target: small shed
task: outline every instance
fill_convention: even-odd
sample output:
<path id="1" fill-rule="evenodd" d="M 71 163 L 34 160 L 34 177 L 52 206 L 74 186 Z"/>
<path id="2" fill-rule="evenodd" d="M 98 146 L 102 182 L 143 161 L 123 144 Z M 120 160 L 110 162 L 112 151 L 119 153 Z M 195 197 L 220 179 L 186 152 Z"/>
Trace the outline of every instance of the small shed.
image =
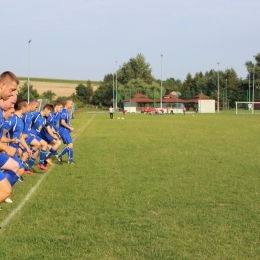
<path id="1" fill-rule="evenodd" d="M 194 108 L 194 107 L 198 107 L 199 112 L 202 113 L 215 113 L 215 109 L 216 101 L 214 99 L 210 99 L 210 97 L 202 93 L 195 96 L 193 98 L 186 101 L 188 103 L 193 103 L 193 110 Z"/>

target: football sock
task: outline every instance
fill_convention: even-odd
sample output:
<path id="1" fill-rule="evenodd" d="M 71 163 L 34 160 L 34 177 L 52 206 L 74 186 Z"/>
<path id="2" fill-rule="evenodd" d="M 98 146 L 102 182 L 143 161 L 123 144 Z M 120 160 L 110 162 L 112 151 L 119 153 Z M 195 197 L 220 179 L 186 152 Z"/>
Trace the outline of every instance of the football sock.
<path id="1" fill-rule="evenodd" d="M 4 170 L 3 172 L 5 176 L 8 180 L 12 187 L 18 180 L 20 178 L 11 170 Z"/>
<path id="2" fill-rule="evenodd" d="M 32 167 L 33 166 L 36 159 L 32 157 L 30 157 L 28 163 L 29 167 Z"/>
<path id="3" fill-rule="evenodd" d="M 42 150 L 41 149 L 40 154 L 39 164 L 43 164 L 45 159 L 46 151 L 47 150 Z"/>
<path id="4" fill-rule="evenodd" d="M 73 161 L 73 153 L 74 155 L 73 149 L 69 148 L 68 154 L 69 156 L 69 160 L 70 162 Z"/>
<path id="5" fill-rule="evenodd" d="M 64 148 L 58 156 L 59 157 L 61 157 L 69 151 L 69 149 L 67 145 L 65 148 L 64 146 Z"/>
<path id="6" fill-rule="evenodd" d="M 52 148 L 51 148 L 46 157 L 46 159 L 50 158 L 51 156 L 57 152 L 57 150 L 55 150 Z"/>

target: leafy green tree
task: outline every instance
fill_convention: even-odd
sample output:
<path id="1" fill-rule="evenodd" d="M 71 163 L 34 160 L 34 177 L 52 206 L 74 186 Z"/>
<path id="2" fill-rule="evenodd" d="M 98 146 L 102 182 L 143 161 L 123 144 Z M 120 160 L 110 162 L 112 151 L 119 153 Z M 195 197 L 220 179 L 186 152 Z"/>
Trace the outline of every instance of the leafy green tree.
<path id="1" fill-rule="evenodd" d="M 194 87 L 194 81 L 191 74 L 189 73 L 188 73 L 185 80 L 184 80 L 182 89 L 181 90 L 181 98 L 184 99 L 188 99 L 192 98 L 192 92 L 191 92 Z"/>
<path id="2" fill-rule="evenodd" d="M 74 92 L 70 97 L 72 100 L 76 108 L 81 108 L 85 106 L 85 103 L 78 99 L 77 94 L 76 96 Z"/>
<path id="3" fill-rule="evenodd" d="M 52 101 L 56 95 L 53 91 L 49 90 L 44 92 L 43 91 L 42 96 L 46 99 L 50 99 L 48 100 Z"/>
<path id="4" fill-rule="evenodd" d="M 160 85 L 156 82 L 155 81 L 150 84 L 148 84 L 141 79 L 137 78 L 139 79 L 131 79 L 127 84 L 123 86 L 123 85 L 119 83 L 118 87 L 118 91 L 120 95 L 119 99 L 120 98 L 123 100 L 127 98 L 130 98 L 130 95 L 133 96 L 133 94 L 140 93 L 144 94 L 149 98 L 154 99 L 154 95 L 157 100 L 160 96 Z M 162 90 L 163 95 L 165 95 L 165 90 L 163 87 Z"/>
<path id="5" fill-rule="evenodd" d="M 65 103 L 65 101 L 66 101 L 68 97 L 64 96 L 58 96 L 56 99 L 57 102 L 58 100 L 61 101 Z"/>
<path id="6" fill-rule="evenodd" d="M 113 74 L 107 74 L 104 76 L 103 83 L 112 82 L 113 82 Z M 114 79 L 115 81 L 115 77 L 114 75 Z"/>
<path id="7" fill-rule="evenodd" d="M 83 84 L 79 84 L 76 88 L 76 95 L 78 99 L 84 103 L 87 103 L 87 95 L 86 88 Z"/>
<path id="8" fill-rule="evenodd" d="M 88 79 L 86 86 L 86 102 L 89 103 L 92 101 L 93 93 L 93 89 L 91 83 L 90 79 L 89 81 Z"/>
<path id="9" fill-rule="evenodd" d="M 113 88 L 112 83 L 102 83 L 96 91 L 94 92 L 92 102 L 94 104 L 100 105 L 100 104 L 108 106 L 108 105 L 112 105 L 113 93 Z"/>
<path id="10" fill-rule="evenodd" d="M 149 63 L 146 62 L 145 57 L 141 54 L 136 54 L 138 55 L 134 58 L 130 58 L 129 62 L 124 63 L 122 67 L 118 70 L 117 75 L 117 81 L 124 85 L 128 83 L 131 79 L 138 79 L 138 78 L 144 81 L 145 83 L 150 84 L 155 80 L 151 73 L 152 73 L 152 70 Z"/>
<path id="11" fill-rule="evenodd" d="M 255 60 L 254 62 L 250 61 L 247 61 L 245 64 L 249 73 L 247 77 L 247 87 L 248 89 L 249 74 L 250 76 L 251 87 L 252 85 L 253 87 L 253 79 L 254 77 L 254 81 L 255 91 L 260 90 L 260 53 L 258 53 L 258 54 L 254 56 Z"/>
<path id="12" fill-rule="evenodd" d="M 83 102 L 84 104 L 89 103 L 90 103 L 91 100 L 93 95 L 93 90 L 91 84 L 92 83 L 88 80 L 87 82 L 87 86 L 83 85 L 84 84 L 79 84 L 76 88 L 76 95 L 78 99 L 79 100 Z"/>
<path id="13" fill-rule="evenodd" d="M 162 86 L 164 87 L 166 94 L 168 94 L 172 92 L 173 91 L 181 90 L 182 88 L 182 83 L 180 79 L 175 80 L 174 78 L 170 78 L 166 79 L 166 80 L 162 82 Z M 160 85 L 161 84 L 160 80 L 155 81 Z"/>
<path id="14" fill-rule="evenodd" d="M 26 82 L 20 87 L 19 87 L 17 95 L 18 98 L 28 99 L 28 82 Z M 33 85 L 30 84 L 29 89 L 29 94 L 30 100 L 34 99 L 38 99 L 39 98 L 39 94 L 36 89 L 33 88 Z"/>

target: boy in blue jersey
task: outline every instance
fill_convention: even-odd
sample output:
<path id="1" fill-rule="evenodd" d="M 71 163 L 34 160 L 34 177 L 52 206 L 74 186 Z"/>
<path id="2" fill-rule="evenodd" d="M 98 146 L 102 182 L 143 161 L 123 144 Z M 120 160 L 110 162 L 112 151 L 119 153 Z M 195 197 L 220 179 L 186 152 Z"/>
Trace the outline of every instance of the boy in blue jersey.
<path id="1" fill-rule="evenodd" d="M 57 157 L 57 159 L 62 160 L 62 156 L 67 153 L 68 153 L 68 159 L 69 157 L 68 164 L 75 164 L 75 162 L 73 160 L 73 144 L 72 139 L 70 133 L 74 131 L 74 129 L 70 124 L 70 118 L 69 111 L 72 107 L 73 103 L 71 99 L 67 99 L 64 107 L 61 112 L 60 121 L 59 133 L 62 139 L 64 144 L 68 144 L 67 145 L 61 152 Z"/>
<path id="2" fill-rule="evenodd" d="M 32 120 L 31 129 L 29 130 L 29 134 L 34 137 L 40 142 L 41 146 L 40 156 L 39 163 L 37 166 L 39 169 L 45 170 L 49 170 L 49 168 L 45 164 L 45 160 L 46 150 L 48 145 L 46 141 L 41 137 L 41 132 L 43 128 L 45 128 L 50 136 L 55 140 L 59 140 L 59 138 L 55 135 L 54 134 L 49 126 L 49 122 L 47 118 L 51 113 L 53 110 L 53 106 L 50 104 L 46 104 L 41 112 L 34 112 Z"/>
<path id="3" fill-rule="evenodd" d="M 14 106 L 15 111 L 14 116 L 13 116 L 6 120 L 3 126 L 4 130 L 3 131 L 3 135 L 1 141 L 3 142 L 10 143 L 8 144 L 16 149 L 16 153 L 14 157 L 13 158 L 19 163 L 20 167 L 19 172 L 18 170 L 17 175 L 21 176 L 24 172 L 24 165 L 23 163 L 18 156 L 19 148 L 20 144 L 25 148 L 28 154 L 28 156 L 31 156 L 31 151 L 26 142 L 22 133 L 23 133 L 24 129 L 24 123 L 21 118 L 24 113 L 25 115 L 27 105 L 27 101 L 23 99 L 18 99 Z"/>
<path id="4" fill-rule="evenodd" d="M 37 110 L 39 106 L 39 102 L 35 99 L 32 100 L 31 100 L 27 107 L 27 109 L 26 113 L 22 116 L 22 120 L 24 121 L 24 129 L 23 134 L 26 140 L 26 144 L 31 146 L 31 149 L 32 155 L 28 160 L 28 156 L 26 149 L 22 149 L 23 154 L 22 156 L 22 160 L 25 166 L 25 174 L 33 174 L 33 172 L 31 169 L 38 155 L 39 150 L 41 146 L 38 140 L 32 136 L 30 135 L 29 131 L 31 128 L 33 114 L 31 114 Z M 27 158 L 28 162 L 28 166 L 26 163 Z"/>
<path id="5" fill-rule="evenodd" d="M 53 117 L 52 126 L 57 133 L 59 133 L 59 126 L 57 125 L 60 121 L 61 112 L 64 106 L 64 103 L 61 101 L 56 101 L 55 105 L 54 103 L 54 108 Z"/>
<path id="6" fill-rule="evenodd" d="M 51 157 L 56 154 L 58 149 L 61 144 L 60 137 L 58 130 L 57 123 L 58 122 L 60 117 L 60 113 L 63 107 L 63 103 L 61 101 L 57 101 L 54 106 L 54 111 L 48 116 L 47 121 L 49 122 L 49 126 L 45 128 L 43 128 L 40 134 L 40 137 L 44 139 L 49 145 L 50 150 L 46 156 L 46 160 L 48 164 L 53 165 L 53 163 Z M 49 133 L 50 129 L 52 131 L 56 138 L 56 139 L 52 136 Z M 58 163 L 62 163 L 61 160 L 58 159 Z"/>
<path id="7" fill-rule="evenodd" d="M 13 107 L 6 111 L 3 111 L 4 118 L 6 119 L 3 126 L 3 134 L 1 140 L 2 142 L 7 143 L 12 147 L 16 148 L 16 153 L 13 157 L 13 159 L 20 165 L 19 169 L 16 173 L 17 176 L 21 178 L 24 172 L 24 166 L 18 155 L 19 144 L 21 143 L 26 149 L 30 157 L 31 153 L 31 152 L 29 148 L 26 144 L 25 140 L 22 134 L 22 133 L 24 126 L 23 122 L 20 118 L 22 114 L 23 110 L 25 112 L 26 110 L 27 101 L 25 100 L 20 101 L 18 100 L 14 106 L 16 108 L 13 108 Z M 12 203 L 12 199 L 8 198 L 4 202 L 11 203 Z M 18 107 L 20 111 L 17 110 L 17 105 Z M 14 114 L 13 115 L 14 110 L 16 110 Z M 24 109 L 21 108 L 23 105 Z M 13 182 L 12 186 L 15 184 Z"/>
<path id="8" fill-rule="evenodd" d="M 12 191 L 11 184 L 17 181 L 19 177 L 15 173 L 19 168 L 19 164 L 9 157 L 15 155 L 15 149 L 12 147 L 8 147 L 5 143 L 0 142 L 0 151 L 5 152 L 0 154 L 0 165 L 2 165 L 1 169 L 2 168 L 6 169 L 6 172 L 0 171 L 0 203 L 7 199 L 10 195 Z M 0 100 L 6 100 L 13 95 L 15 95 L 19 82 L 18 78 L 11 72 L 7 71 L 0 74 Z M 0 110 L 0 129 L 2 128 L 4 120 L 1 107 Z"/>

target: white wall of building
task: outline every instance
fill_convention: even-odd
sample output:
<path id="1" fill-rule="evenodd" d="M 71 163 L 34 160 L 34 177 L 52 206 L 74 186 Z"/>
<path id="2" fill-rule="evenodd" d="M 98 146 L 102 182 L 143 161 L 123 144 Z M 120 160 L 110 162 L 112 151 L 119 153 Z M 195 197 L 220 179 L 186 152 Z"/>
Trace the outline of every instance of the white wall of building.
<path id="1" fill-rule="evenodd" d="M 128 113 L 136 113 L 136 107 L 124 107 L 124 110 L 127 110 Z"/>
<path id="2" fill-rule="evenodd" d="M 215 113 L 215 100 L 199 100 L 198 103 L 199 113 Z"/>

